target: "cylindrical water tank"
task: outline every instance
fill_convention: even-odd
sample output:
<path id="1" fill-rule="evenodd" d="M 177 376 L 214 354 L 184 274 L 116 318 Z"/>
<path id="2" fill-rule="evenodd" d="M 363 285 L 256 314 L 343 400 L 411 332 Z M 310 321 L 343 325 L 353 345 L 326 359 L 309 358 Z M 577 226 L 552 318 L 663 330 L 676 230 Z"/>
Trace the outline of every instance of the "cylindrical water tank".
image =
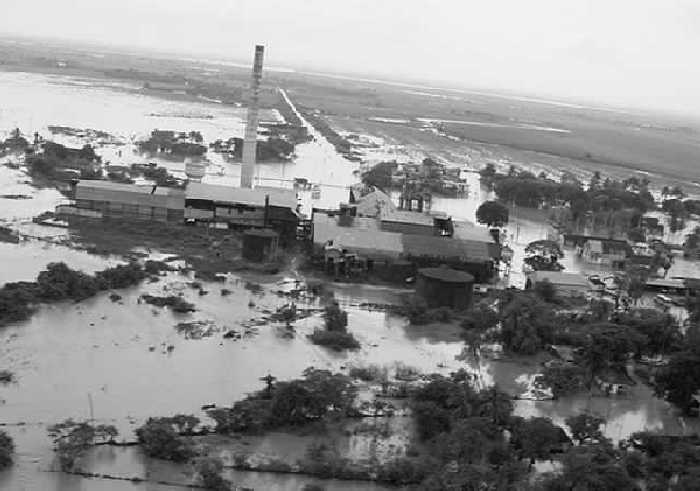
<path id="1" fill-rule="evenodd" d="M 189 180 L 200 181 L 205 175 L 207 166 L 205 162 L 200 161 L 196 162 L 190 160 L 186 160 L 185 165 L 185 172 Z"/>

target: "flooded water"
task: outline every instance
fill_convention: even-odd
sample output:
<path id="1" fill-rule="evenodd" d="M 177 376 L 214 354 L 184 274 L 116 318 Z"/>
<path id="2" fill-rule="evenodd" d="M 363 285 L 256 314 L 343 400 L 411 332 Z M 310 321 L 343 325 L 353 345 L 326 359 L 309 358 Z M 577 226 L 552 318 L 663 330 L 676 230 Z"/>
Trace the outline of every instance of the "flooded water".
<path id="1" fill-rule="evenodd" d="M 276 293 L 278 278 L 232 277 L 225 283 L 204 283 L 209 295 L 201 296 L 186 284 L 189 279 L 172 272 L 158 282 L 120 291 L 121 302 L 111 302 L 108 291 L 82 303 L 62 303 L 41 307 L 29 321 L 0 330 L 0 367 L 15 371 L 17 382 L 0 388 L 0 419 L 17 443 L 16 466 L 0 474 L 0 490 L 165 490 L 159 485 L 85 479 L 51 472 L 53 458 L 45 427 L 68 417 L 114 423 L 125 437 L 131 438 L 133 429 L 147 417 L 180 413 L 201 414 L 202 404 L 227 405 L 262 386 L 258 378 L 269 373 L 281 379 L 297 378 L 307 366 L 339 370 L 352 365 L 374 364 L 391 367 L 399 363 L 424 371 L 446 373 L 463 367 L 478 375 L 484 385 L 497 384 L 515 396 L 525 389 L 524 379 L 540 371 L 536 361 L 476 361 L 463 354 L 464 346 L 457 326 L 410 326 L 404 318 L 364 308 L 360 304 L 400 303 L 407 290 L 363 285 L 331 285 L 336 297 L 349 314 L 349 330 L 361 341 L 362 349 L 352 353 L 335 353 L 311 344 L 306 336 L 323 323 L 319 313 L 295 323 L 294 334 L 275 322 L 254 326 L 255 322 L 289 301 Z M 112 162 L 132 163 L 148 158 L 134 153 L 134 140 L 154 128 L 201 131 L 206 140 L 243 134 L 244 110 L 213 104 L 163 100 L 140 94 L 132 86 L 60 77 L 0 72 L 0 128 L 43 131 L 51 124 L 109 131 L 120 143 L 101 144 L 97 152 Z M 549 416 L 561 424 L 566 417 L 588 408 L 609 419 L 606 434 L 615 440 L 646 427 L 681 433 L 687 424 L 665 403 L 653 397 L 649 389 L 641 385 L 626 399 L 576 397 L 550 402 L 518 401 L 517 414 Z M 311 127 L 314 141 L 297 146 L 295 162 L 259 165 L 257 177 L 260 184 L 290 186 L 294 177 L 305 177 L 322 185 L 320 200 L 305 196 L 305 206 L 334 206 L 347 199 L 347 187 L 356 181 L 357 165 L 344 159 Z M 117 263 L 45 241 L 32 240 L 14 244 L 0 243 L 0 282 L 30 280 L 49 262 L 61 260 L 76 268 L 91 272 Z M 23 172 L 0 165 L 0 187 L 6 194 L 26 194 L 33 199 L 0 199 L 0 220 L 33 235 L 55 235 L 63 232 L 28 224 L 37 213 L 49 210 L 63 198 L 56 191 L 30 187 Z M 188 482 L 181 468 L 144 458 L 136 448 L 103 448 L 92 453 L 85 464 L 92 470 L 126 476 L 174 476 Z M 510 281 L 517 286 L 524 282 L 519 266 L 525 244 L 546 237 L 551 230 L 545 223 L 514 216 L 507 230 L 516 255 Z M 433 207 L 462 222 L 474 222 L 476 207 L 491 195 L 479 186 L 478 174 L 469 173 L 470 194 L 464 198 L 434 198 Z M 300 476 L 237 472 L 230 475 L 236 483 L 260 489 L 292 490 L 314 481 Z M 142 293 L 165 295 L 180 292 L 198 307 L 195 313 L 183 316 L 138 302 Z M 210 337 L 189 340 L 175 330 L 176 323 L 193 320 L 209 321 L 219 330 Z M 240 168 L 210 155 L 208 182 L 236 182 Z M 346 441 L 347 454 L 359 458 L 369 450 L 367 439 L 357 438 Z M 328 489 L 383 489 L 370 483 L 325 482 Z M 222 334 L 230 328 L 244 333 L 241 340 L 222 339 Z M 158 161 L 182 173 L 185 162 Z M 405 445 L 403 433 L 396 430 L 396 446 Z M 566 266 L 574 268 L 576 259 L 566 256 Z M 246 288 L 247 282 L 261 283 L 261 289 Z M 317 303 L 300 304 L 303 308 L 318 308 Z M 222 297 L 221 287 L 234 292 Z"/>

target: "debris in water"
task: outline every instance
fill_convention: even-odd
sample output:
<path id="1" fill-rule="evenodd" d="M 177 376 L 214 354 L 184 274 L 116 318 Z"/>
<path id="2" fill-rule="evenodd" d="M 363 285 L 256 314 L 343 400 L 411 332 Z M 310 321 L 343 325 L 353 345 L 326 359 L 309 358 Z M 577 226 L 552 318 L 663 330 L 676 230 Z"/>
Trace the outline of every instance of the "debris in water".
<path id="1" fill-rule="evenodd" d="M 220 330 L 212 320 L 197 320 L 199 321 L 184 322 L 178 323 L 175 327 L 178 333 L 183 334 L 186 339 L 201 339 L 205 337 L 209 337 L 220 331 Z"/>

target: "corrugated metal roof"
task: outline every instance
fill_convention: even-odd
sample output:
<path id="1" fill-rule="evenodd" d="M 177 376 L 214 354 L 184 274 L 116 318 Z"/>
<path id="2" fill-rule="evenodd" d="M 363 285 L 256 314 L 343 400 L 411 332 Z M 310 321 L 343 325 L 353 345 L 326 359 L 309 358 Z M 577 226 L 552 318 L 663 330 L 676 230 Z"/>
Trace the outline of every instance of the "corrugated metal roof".
<path id="1" fill-rule="evenodd" d="M 404 253 L 410 256 L 420 256 L 452 259 L 456 259 L 466 262 L 484 262 L 491 261 L 493 257 L 488 244 L 483 242 L 459 240 L 447 237 L 405 234 L 402 239 L 404 246 Z"/>
<path id="2" fill-rule="evenodd" d="M 160 195 L 179 195 L 184 193 L 181 189 L 165 187 L 158 187 L 153 191 L 154 185 L 143 185 L 119 183 L 102 180 L 80 180 L 76 186 L 76 193 L 94 190 L 100 190 L 113 191 L 127 193 L 151 194 Z"/>
<path id="3" fill-rule="evenodd" d="M 279 188 L 258 187 L 254 189 L 191 182 L 187 185 L 186 192 L 186 199 L 208 200 L 221 203 L 242 204 L 253 206 L 265 206 L 265 197 L 269 195 L 269 204 L 272 206 L 296 209 L 298 203 L 296 192 L 292 190 Z"/>
<path id="4" fill-rule="evenodd" d="M 429 214 L 403 210 L 394 210 L 392 211 L 386 211 L 381 215 L 381 221 L 421 225 L 433 227 L 434 216 Z M 446 215 L 438 215 L 437 218 L 446 218 Z"/>
<path id="5" fill-rule="evenodd" d="M 389 257 L 395 257 L 399 255 L 445 259 L 466 262 L 487 262 L 499 257 L 498 245 L 493 243 L 460 240 L 446 237 L 388 232 L 378 229 L 378 221 L 374 219 L 355 217 L 351 226 L 345 227 L 338 225 L 337 217 L 330 217 L 324 214 L 316 213 L 313 220 L 314 234 L 314 242 L 315 246 L 321 246 L 330 240 L 344 248 L 359 253 L 369 252 L 372 256 L 383 255 Z"/>
<path id="6" fill-rule="evenodd" d="M 77 183 L 75 193 L 76 200 L 102 201 L 132 205 L 138 205 L 154 207 L 160 207 L 183 210 L 185 193 L 181 189 L 158 187 L 147 185 L 124 184 L 98 180 L 85 180 Z"/>
<path id="7" fill-rule="evenodd" d="M 590 285 L 588 281 L 584 276 L 580 274 L 549 271 L 536 271 L 530 275 L 530 279 L 534 283 L 547 280 L 554 285 L 571 286 L 579 286 L 583 288 L 589 288 Z"/>
<path id="8" fill-rule="evenodd" d="M 463 271 L 453 269 L 445 267 L 438 267 L 436 268 L 423 268 L 418 271 L 421 276 L 449 283 L 473 283 L 475 279 L 472 275 Z"/>
<path id="9" fill-rule="evenodd" d="M 646 283 L 647 286 L 663 288 L 685 288 L 686 286 L 684 280 L 678 279 L 652 278 L 654 279 L 649 279 Z"/>
<path id="10" fill-rule="evenodd" d="M 376 220 L 355 218 L 359 226 L 345 227 L 337 225 L 337 217 L 330 217 L 324 214 L 315 214 L 313 222 L 314 242 L 315 246 L 322 246 L 331 240 L 336 245 L 352 252 L 364 255 L 371 258 L 398 258 L 403 251 L 403 245 L 401 239 L 401 234 L 381 231 L 376 228 Z M 371 227 L 370 222 L 375 224 Z"/>

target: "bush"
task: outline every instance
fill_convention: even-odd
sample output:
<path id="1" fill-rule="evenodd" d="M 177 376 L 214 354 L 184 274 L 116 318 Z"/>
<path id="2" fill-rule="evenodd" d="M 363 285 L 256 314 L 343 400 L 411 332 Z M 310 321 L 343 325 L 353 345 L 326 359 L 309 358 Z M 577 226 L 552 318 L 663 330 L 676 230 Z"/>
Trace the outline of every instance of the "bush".
<path id="1" fill-rule="evenodd" d="M 206 413 L 216 422 L 215 430 L 217 433 L 228 434 L 236 432 L 255 433 L 259 433 L 268 428 L 270 424 L 270 411 L 271 401 L 268 399 L 256 398 L 252 397 L 235 402 L 232 408 L 218 408 L 210 410 Z"/>
<path id="2" fill-rule="evenodd" d="M 380 481 L 402 486 L 421 483 L 434 469 L 424 460 L 417 460 L 406 458 L 397 458 L 380 465 L 377 469 L 377 480 Z"/>
<path id="3" fill-rule="evenodd" d="M 31 304 L 43 302 L 54 302 L 66 300 L 80 301 L 93 296 L 100 291 L 112 288 L 125 288 L 137 284 L 147 276 L 141 267 L 135 263 L 121 265 L 98 272 L 93 276 L 71 269 L 63 262 L 48 264 L 46 269 L 38 275 L 36 282 L 24 282 L 8 283 L 0 288 L 0 325 L 25 320 L 32 314 Z"/>
<path id="4" fill-rule="evenodd" d="M 347 324 L 347 312 L 341 310 L 338 302 L 334 302 L 325 307 L 324 316 L 326 329 L 329 331 L 342 332 L 346 332 Z"/>
<path id="5" fill-rule="evenodd" d="M 182 313 L 194 312 L 196 309 L 194 304 L 187 302 L 181 297 L 172 295 L 164 297 L 160 297 L 149 295 L 144 295 L 141 297 L 146 303 L 160 307 L 169 306 L 173 312 Z"/>
<path id="6" fill-rule="evenodd" d="M 405 314 L 408 318 L 410 323 L 416 325 L 428 324 L 429 320 L 427 315 L 428 309 L 426 301 L 421 297 L 414 297 L 406 301 L 405 308 Z"/>
<path id="7" fill-rule="evenodd" d="M 304 371 L 304 378 L 275 384 L 270 391 L 265 390 L 252 394 L 245 399 L 236 402 L 232 408 L 217 408 L 207 412 L 216 422 L 215 432 L 220 433 L 244 432 L 253 433 L 289 425 L 300 425 L 321 419 L 329 412 L 345 413 L 354 399 L 355 392 L 349 378 L 341 374 L 334 374 L 329 371 L 310 368 Z"/>
<path id="8" fill-rule="evenodd" d="M 0 371 L 0 383 L 4 384 L 8 384 L 15 381 L 15 376 L 13 372 L 9 370 L 3 369 L 1 370 Z"/>
<path id="9" fill-rule="evenodd" d="M 357 340 L 351 333 L 347 332 L 317 330 L 312 334 L 308 336 L 314 344 L 330 348 L 336 351 L 351 350 L 355 350 L 360 348 L 360 344 Z"/>
<path id="10" fill-rule="evenodd" d="M 59 463 L 62 470 L 72 470 L 76 462 L 91 446 L 95 444 L 96 440 L 111 441 L 119 434 L 113 425 L 98 425 L 94 426 L 88 423 L 84 422 L 79 423 L 69 419 L 48 427 L 48 434 L 53 440 Z"/>
<path id="11" fill-rule="evenodd" d="M 223 464 L 221 459 L 208 457 L 199 459 L 195 462 L 195 470 L 199 475 L 200 480 L 205 489 L 216 491 L 226 491 L 231 489 L 231 482 L 225 479 L 221 475 L 223 468 Z"/>
<path id="12" fill-rule="evenodd" d="M 0 470 L 8 467 L 12 465 L 13 461 L 12 455 L 14 451 L 14 443 L 12 439 L 8 434 L 3 431 L 0 431 Z"/>
<path id="13" fill-rule="evenodd" d="M 387 374 L 387 370 L 378 366 L 379 365 L 372 365 L 364 366 L 350 367 L 349 372 L 349 376 L 352 378 L 359 379 L 366 382 L 376 381 L 382 379 L 386 378 Z"/>
<path id="14" fill-rule="evenodd" d="M 554 398 L 556 398 L 577 393 L 586 387 L 586 374 L 584 369 L 580 366 L 567 363 L 552 363 L 543 369 L 542 381 L 548 386 L 552 388 Z"/>
<path id="15" fill-rule="evenodd" d="M 190 442 L 180 437 L 174 426 L 172 418 L 162 417 L 164 418 L 150 418 L 139 428 L 136 431 L 137 438 L 145 453 L 150 457 L 177 462 L 185 462 L 194 456 L 194 451 Z"/>

